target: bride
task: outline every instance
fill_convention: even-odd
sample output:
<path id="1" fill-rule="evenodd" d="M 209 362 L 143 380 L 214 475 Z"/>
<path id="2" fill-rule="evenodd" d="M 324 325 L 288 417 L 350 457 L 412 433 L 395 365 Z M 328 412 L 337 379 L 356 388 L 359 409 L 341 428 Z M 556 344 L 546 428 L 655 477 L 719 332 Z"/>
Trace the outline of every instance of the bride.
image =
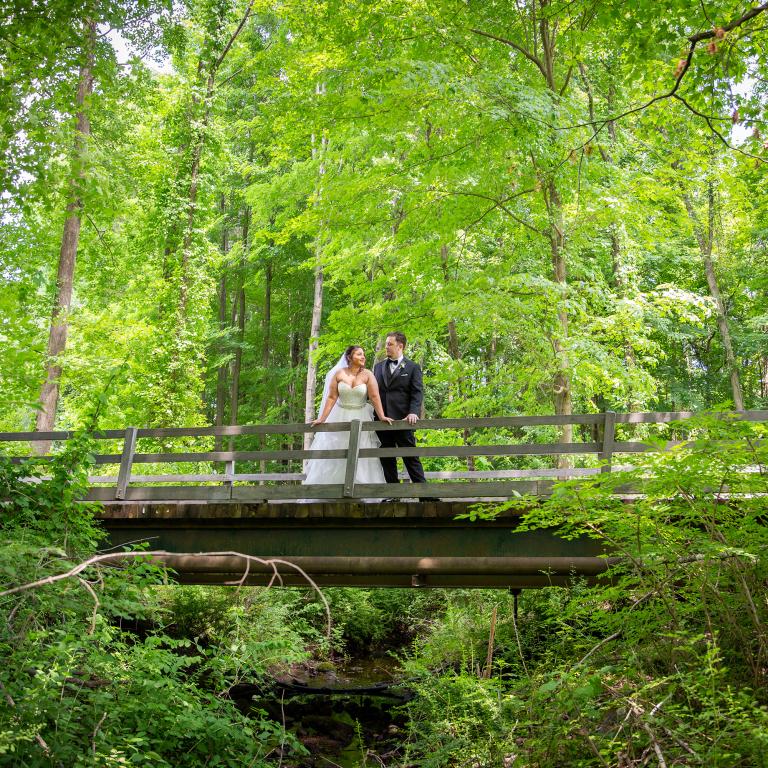
<path id="1" fill-rule="evenodd" d="M 393 420 L 384 415 L 377 382 L 372 372 L 365 368 L 366 356 L 361 346 L 351 345 L 346 350 L 337 364 L 326 376 L 324 391 L 319 416 L 312 424 L 347 422 L 354 420 L 372 421 L 374 410 L 380 421 L 391 424 Z M 345 479 L 346 459 L 312 459 L 307 462 L 304 484 L 343 484 Z M 355 476 L 355 483 L 376 484 L 386 482 L 379 458 L 359 458 Z M 316 433 L 311 450 L 347 449 L 349 442 L 349 431 Z M 361 431 L 359 448 L 379 448 L 380 442 L 374 431 Z"/>

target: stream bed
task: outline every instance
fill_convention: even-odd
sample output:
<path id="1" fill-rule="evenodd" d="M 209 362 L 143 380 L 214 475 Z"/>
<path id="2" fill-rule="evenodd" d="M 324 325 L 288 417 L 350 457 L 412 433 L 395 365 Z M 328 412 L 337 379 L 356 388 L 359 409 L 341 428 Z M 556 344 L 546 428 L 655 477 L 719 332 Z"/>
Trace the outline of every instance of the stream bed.
<path id="1" fill-rule="evenodd" d="M 363 659 L 357 658 L 292 668 L 289 674 L 277 676 L 275 692 L 269 696 L 254 696 L 251 703 L 252 708 L 267 711 L 277 722 L 284 722 L 286 730 L 294 734 L 310 754 L 298 759 L 287 756 L 282 764 L 287 768 L 313 768 L 317 766 L 348 768 L 388 765 L 395 754 L 401 751 L 406 719 L 401 706 L 412 696 L 405 686 L 388 687 L 399 679 L 400 670 L 397 660 L 389 655 Z"/>

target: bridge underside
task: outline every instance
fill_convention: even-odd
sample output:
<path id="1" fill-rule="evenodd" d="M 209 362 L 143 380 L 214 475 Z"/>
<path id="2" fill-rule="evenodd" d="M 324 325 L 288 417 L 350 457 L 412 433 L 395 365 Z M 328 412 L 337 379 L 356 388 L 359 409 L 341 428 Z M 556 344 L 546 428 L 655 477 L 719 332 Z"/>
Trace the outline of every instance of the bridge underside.
<path id="1" fill-rule="evenodd" d="M 547 530 L 519 532 L 520 514 L 505 512 L 492 521 L 455 520 L 456 516 L 467 512 L 473 501 L 368 503 L 323 501 L 316 503 L 294 503 L 106 502 L 101 517 L 114 547 L 146 541 L 151 549 L 176 553 L 165 560 L 175 570 L 181 583 L 263 585 L 274 582 L 286 585 L 307 585 L 302 569 L 319 586 L 466 587 L 526 588 L 565 584 L 580 576 L 592 581 L 608 565 L 599 543 L 591 539 L 564 540 Z M 239 553 L 262 559 L 287 561 L 276 565 L 248 561 L 232 553 Z"/>

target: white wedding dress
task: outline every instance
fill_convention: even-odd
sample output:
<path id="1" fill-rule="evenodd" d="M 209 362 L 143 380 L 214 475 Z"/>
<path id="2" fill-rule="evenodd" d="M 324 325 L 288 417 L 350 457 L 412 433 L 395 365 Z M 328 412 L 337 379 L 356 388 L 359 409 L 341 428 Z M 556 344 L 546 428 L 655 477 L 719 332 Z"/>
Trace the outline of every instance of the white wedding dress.
<path id="1" fill-rule="evenodd" d="M 359 384 L 354 387 L 344 382 L 338 382 L 338 398 L 325 423 L 349 422 L 354 420 L 373 421 L 374 408 L 367 402 L 367 384 Z M 344 484 L 346 469 L 346 459 L 312 459 L 307 462 L 305 479 L 302 484 Z M 358 458 L 354 483 L 374 484 L 386 482 L 379 458 Z M 317 432 L 310 450 L 322 450 L 345 449 L 349 446 L 349 431 L 339 432 Z M 375 432 L 363 430 L 360 434 L 359 449 L 380 447 L 380 442 Z"/>

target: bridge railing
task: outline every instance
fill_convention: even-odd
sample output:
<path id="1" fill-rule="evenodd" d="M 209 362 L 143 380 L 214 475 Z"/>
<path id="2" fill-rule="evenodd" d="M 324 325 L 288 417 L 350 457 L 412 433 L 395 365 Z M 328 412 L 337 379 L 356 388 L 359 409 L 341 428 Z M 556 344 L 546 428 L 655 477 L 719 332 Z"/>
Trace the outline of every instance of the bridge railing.
<path id="1" fill-rule="evenodd" d="M 123 430 L 104 430 L 94 435 L 95 439 L 120 446 L 120 453 L 98 453 L 94 458 L 96 466 L 117 466 L 117 475 L 92 475 L 87 499 L 106 501 L 276 501 L 396 498 L 418 497 L 424 499 L 507 498 L 522 494 L 549 495 L 556 479 L 610 472 L 617 456 L 659 449 L 659 444 L 640 440 L 617 439 L 617 427 L 624 425 L 655 425 L 684 422 L 694 416 L 693 412 L 605 413 L 561 416 L 521 416 L 419 420 L 416 432 L 437 431 L 466 434 L 475 431 L 481 435 L 492 429 L 496 442 L 483 444 L 430 444 L 407 448 L 360 449 L 360 434 L 365 431 L 382 431 L 415 429 L 402 421 L 390 425 L 357 421 L 312 426 L 305 424 L 268 424 L 212 427 L 148 428 L 127 427 Z M 590 457 L 595 466 L 476 470 L 478 469 L 427 471 L 428 484 L 361 484 L 354 481 L 359 458 L 418 456 L 426 460 L 448 457 L 462 459 L 527 457 Z M 180 450 L 174 448 L 140 452 L 137 448 L 139 440 L 168 445 L 181 440 L 229 438 L 231 447 L 237 438 L 279 436 L 298 439 L 309 432 L 349 432 L 347 449 L 319 450 L 286 447 L 251 450 Z M 299 485 L 304 475 L 289 468 L 308 459 L 332 459 L 345 461 L 345 480 L 341 484 Z M 528 428 L 565 426 L 578 426 L 595 439 L 578 442 L 522 442 L 510 436 Z M 0 450 L 8 451 L 9 446 L 53 441 L 65 442 L 74 436 L 72 432 L 0 433 Z M 183 463 L 223 465 L 224 472 L 195 473 L 172 471 L 161 474 L 153 472 L 159 467 Z M 716 414 L 722 418 L 736 418 L 753 422 L 768 422 L 768 410 Z M 267 462 L 281 462 L 289 471 L 237 472 L 237 465 L 257 463 L 265 467 Z M 50 461 L 51 456 L 16 456 L 11 461 Z M 140 465 L 151 465 L 152 475 L 135 471 Z M 683 440 L 667 440 L 664 447 L 679 445 Z M 506 442 L 499 442 L 499 435 L 507 435 Z"/>

